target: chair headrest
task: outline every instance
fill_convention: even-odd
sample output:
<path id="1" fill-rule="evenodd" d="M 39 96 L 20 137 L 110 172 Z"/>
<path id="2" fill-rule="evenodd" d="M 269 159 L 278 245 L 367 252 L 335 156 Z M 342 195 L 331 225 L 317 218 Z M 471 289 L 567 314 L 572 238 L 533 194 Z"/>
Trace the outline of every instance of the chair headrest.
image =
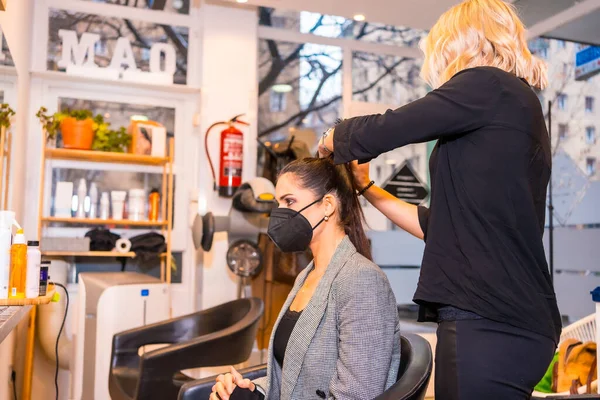
<path id="1" fill-rule="evenodd" d="M 233 196 L 232 205 L 235 209 L 242 212 L 261 213 L 269 213 L 277 204 L 275 201 L 275 189 L 272 182 L 265 178 L 257 177 L 241 185 Z"/>

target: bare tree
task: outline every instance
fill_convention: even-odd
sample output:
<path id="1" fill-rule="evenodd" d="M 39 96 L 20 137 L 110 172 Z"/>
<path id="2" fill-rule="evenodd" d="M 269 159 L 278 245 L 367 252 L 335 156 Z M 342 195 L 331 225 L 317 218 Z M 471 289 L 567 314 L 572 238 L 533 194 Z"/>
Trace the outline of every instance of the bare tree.
<path id="1" fill-rule="evenodd" d="M 322 46 L 311 45 L 307 43 L 293 44 L 268 39 L 261 41 L 259 48 L 259 76 L 258 91 L 260 99 L 259 106 L 259 137 L 267 136 L 286 128 L 304 126 L 308 116 L 312 117 L 322 125 L 331 124 L 338 117 L 341 98 L 341 84 L 338 90 L 331 90 L 332 81 L 337 78 L 341 82 L 342 61 L 341 52 Z M 365 79 L 355 79 L 353 85 L 353 97 L 365 96 L 374 89 L 381 93 L 381 86 L 396 84 L 407 86 L 418 86 L 413 78 L 418 74 L 419 66 L 413 59 L 376 55 L 356 52 L 353 56 L 353 70 L 366 70 Z M 330 33 L 336 32 L 335 36 L 375 42 L 385 42 L 405 46 L 414 46 L 422 36 L 424 32 L 416 30 L 329 17 L 319 15 L 306 31 L 315 34 L 325 29 Z M 264 96 L 268 95 L 275 84 L 283 84 L 291 86 L 293 95 L 298 96 L 303 82 L 311 81 L 311 95 L 302 104 L 296 99 L 296 107 L 290 107 L 284 115 L 274 116 L 272 112 L 266 109 L 268 102 Z M 259 8 L 259 23 L 264 26 L 275 26 L 276 15 L 273 9 Z M 293 28 L 298 28 L 299 15 L 292 15 L 286 27 L 290 28 L 290 20 Z"/>

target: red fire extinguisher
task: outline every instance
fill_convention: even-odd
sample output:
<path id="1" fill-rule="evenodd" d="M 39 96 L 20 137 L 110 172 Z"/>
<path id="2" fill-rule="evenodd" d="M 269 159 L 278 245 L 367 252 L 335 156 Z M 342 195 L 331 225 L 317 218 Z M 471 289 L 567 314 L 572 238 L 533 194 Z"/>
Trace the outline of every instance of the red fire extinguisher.
<path id="1" fill-rule="evenodd" d="M 243 133 L 235 127 L 235 124 L 250 125 L 246 122 L 238 120 L 243 114 L 231 118 L 231 121 L 222 121 L 212 124 L 208 129 L 205 135 L 205 145 L 206 155 L 211 169 L 213 180 L 213 189 L 219 193 L 219 196 L 226 197 L 232 197 L 239 186 L 241 186 L 243 157 Z M 218 183 L 215 174 L 215 170 L 209 153 L 208 142 L 208 137 L 211 130 L 218 125 L 227 125 L 227 128 L 221 131 L 220 147 L 219 170 Z"/>

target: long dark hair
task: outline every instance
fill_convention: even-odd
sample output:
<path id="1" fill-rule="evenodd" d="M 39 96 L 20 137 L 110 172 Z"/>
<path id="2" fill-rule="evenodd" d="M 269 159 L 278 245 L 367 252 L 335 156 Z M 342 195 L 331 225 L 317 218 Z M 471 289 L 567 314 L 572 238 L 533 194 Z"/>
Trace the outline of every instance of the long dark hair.
<path id="1" fill-rule="evenodd" d="M 363 227 L 364 214 L 357 195 L 350 164 L 334 165 L 332 158 L 303 158 L 287 164 L 281 171 L 279 176 L 288 173 L 294 174 L 302 187 L 312 191 L 320 198 L 328 194 L 335 195 L 340 205 L 339 218 L 345 232 L 359 253 L 368 259 L 372 260 L 370 244 Z"/>

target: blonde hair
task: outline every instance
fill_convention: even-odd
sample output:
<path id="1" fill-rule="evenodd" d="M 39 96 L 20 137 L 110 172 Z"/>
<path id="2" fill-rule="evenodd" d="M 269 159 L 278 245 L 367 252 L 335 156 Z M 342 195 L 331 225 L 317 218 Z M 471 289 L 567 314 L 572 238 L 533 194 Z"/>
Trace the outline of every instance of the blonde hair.
<path id="1" fill-rule="evenodd" d="M 500 0 L 466 0 L 450 9 L 442 15 L 425 38 L 419 43 L 425 56 L 420 76 L 435 89 L 449 80 L 457 73 L 465 69 L 482 66 L 496 67 L 524 79 L 532 86 L 543 89 L 547 83 L 547 68 L 544 62 L 533 56 L 527 47 L 526 30 L 515 9 L 512 5 Z"/>

